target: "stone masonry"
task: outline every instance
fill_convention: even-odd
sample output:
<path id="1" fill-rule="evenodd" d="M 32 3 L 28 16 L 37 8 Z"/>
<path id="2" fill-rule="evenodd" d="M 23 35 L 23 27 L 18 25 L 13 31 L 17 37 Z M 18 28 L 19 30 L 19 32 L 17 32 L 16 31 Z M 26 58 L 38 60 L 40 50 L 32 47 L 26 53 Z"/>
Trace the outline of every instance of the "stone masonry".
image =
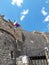
<path id="1" fill-rule="evenodd" d="M 7 21 L 3 18 L 3 15 L 0 15 L 0 65 L 16 65 L 16 58 L 18 56 L 17 51 L 18 53 L 21 51 L 21 45 L 20 44 L 22 43 L 21 27 L 19 27 L 19 29 L 14 28 L 13 23 L 12 24 L 10 20 Z M 18 47 L 18 42 L 20 46 Z M 19 50 L 20 49 L 20 51 Z M 19 34 L 18 34 L 19 33 Z M 16 42 L 17 41 L 17 42 Z M 20 47 L 20 48 L 19 48 Z M 19 48 L 19 49 L 18 48 Z M 18 50 L 17 50 L 18 49 Z M 18 51 L 19 51 L 19 52 Z M 20 54 L 21 54 L 21 53 Z"/>
<path id="2" fill-rule="evenodd" d="M 17 28 L 14 27 L 13 23 L 9 20 L 5 20 L 3 15 L 0 15 L 0 65 L 21 65 L 19 64 L 24 65 L 28 65 L 30 64 L 26 64 L 24 63 L 30 63 L 28 61 L 26 62 L 25 59 L 27 60 L 31 57 L 34 56 L 43 56 L 44 55 L 45 57 L 45 53 L 43 52 L 45 52 L 45 48 L 48 48 L 49 51 L 49 33 L 47 33 L 43 32 L 45 33 L 36 31 L 32 32 L 29 32 L 22 30 L 21 26 Z M 49 54 L 48 55 L 49 57 Z"/>

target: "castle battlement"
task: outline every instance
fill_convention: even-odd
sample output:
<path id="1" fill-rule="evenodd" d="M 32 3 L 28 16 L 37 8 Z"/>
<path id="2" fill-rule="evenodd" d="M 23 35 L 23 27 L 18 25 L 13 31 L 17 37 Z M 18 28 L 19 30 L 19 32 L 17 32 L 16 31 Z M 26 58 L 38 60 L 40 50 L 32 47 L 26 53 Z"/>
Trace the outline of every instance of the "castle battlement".
<path id="1" fill-rule="evenodd" d="M 4 17 L 5 16 L 0 15 L 0 30 L 2 30 L 6 31 L 12 35 L 13 35 L 14 38 L 22 42 L 22 29 L 20 25 L 18 28 L 14 28 L 14 27 L 13 23 L 9 20 L 5 20 Z"/>

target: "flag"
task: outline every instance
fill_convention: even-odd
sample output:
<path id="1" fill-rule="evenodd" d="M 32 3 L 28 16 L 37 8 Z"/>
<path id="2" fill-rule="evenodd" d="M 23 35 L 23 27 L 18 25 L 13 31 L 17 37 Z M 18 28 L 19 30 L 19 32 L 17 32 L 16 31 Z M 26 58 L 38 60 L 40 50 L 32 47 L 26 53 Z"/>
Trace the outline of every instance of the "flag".
<path id="1" fill-rule="evenodd" d="M 20 26 L 18 23 L 19 22 L 14 22 L 14 27 L 16 28 Z"/>

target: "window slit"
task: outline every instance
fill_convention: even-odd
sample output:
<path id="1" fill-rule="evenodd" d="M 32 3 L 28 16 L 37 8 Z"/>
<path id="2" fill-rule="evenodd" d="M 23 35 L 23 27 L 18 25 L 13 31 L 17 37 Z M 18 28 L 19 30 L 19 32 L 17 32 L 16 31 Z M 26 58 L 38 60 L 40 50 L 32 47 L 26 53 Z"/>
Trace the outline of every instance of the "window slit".
<path id="1" fill-rule="evenodd" d="M 13 58 L 13 51 L 11 51 L 11 58 Z"/>

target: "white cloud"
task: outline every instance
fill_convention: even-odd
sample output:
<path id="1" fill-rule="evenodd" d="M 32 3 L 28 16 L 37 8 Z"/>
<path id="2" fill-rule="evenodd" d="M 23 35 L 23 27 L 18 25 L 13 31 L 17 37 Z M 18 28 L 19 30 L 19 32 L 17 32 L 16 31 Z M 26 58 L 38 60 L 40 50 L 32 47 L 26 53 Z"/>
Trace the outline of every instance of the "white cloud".
<path id="1" fill-rule="evenodd" d="M 24 15 L 20 17 L 21 22 L 25 17 Z"/>
<path id="2" fill-rule="evenodd" d="M 49 15 L 45 17 L 47 18 L 44 19 L 45 22 L 48 22 L 49 20 Z"/>
<path id="3" fill-rule="evenodd" d="M 20 21 L 21 20 L 22 21 L 28 13 L 29 11 L 29 9 L 25 10 L 24 9 L 21 13 Z"/>
<path id="4" fill-rule="evenodd" d="M 20 13 L 23 15 L 24 15 L 28 14 L 29 10 L 28 9 L 26 10 L 22 10 L 24 11 Z"/>
<path id="5" fill-rule="evenodd" d="M 17 4 L 15 5 L 20 6 L 23 4 L 23 0 L 12 0 L 11 4 L 13 5 Z"/>
<path id="6" fill-rule="evenodd" d="M 45 11 L 45 7 L 42 7 L 41 13 L 45 16 L 49 13 Z"/>

